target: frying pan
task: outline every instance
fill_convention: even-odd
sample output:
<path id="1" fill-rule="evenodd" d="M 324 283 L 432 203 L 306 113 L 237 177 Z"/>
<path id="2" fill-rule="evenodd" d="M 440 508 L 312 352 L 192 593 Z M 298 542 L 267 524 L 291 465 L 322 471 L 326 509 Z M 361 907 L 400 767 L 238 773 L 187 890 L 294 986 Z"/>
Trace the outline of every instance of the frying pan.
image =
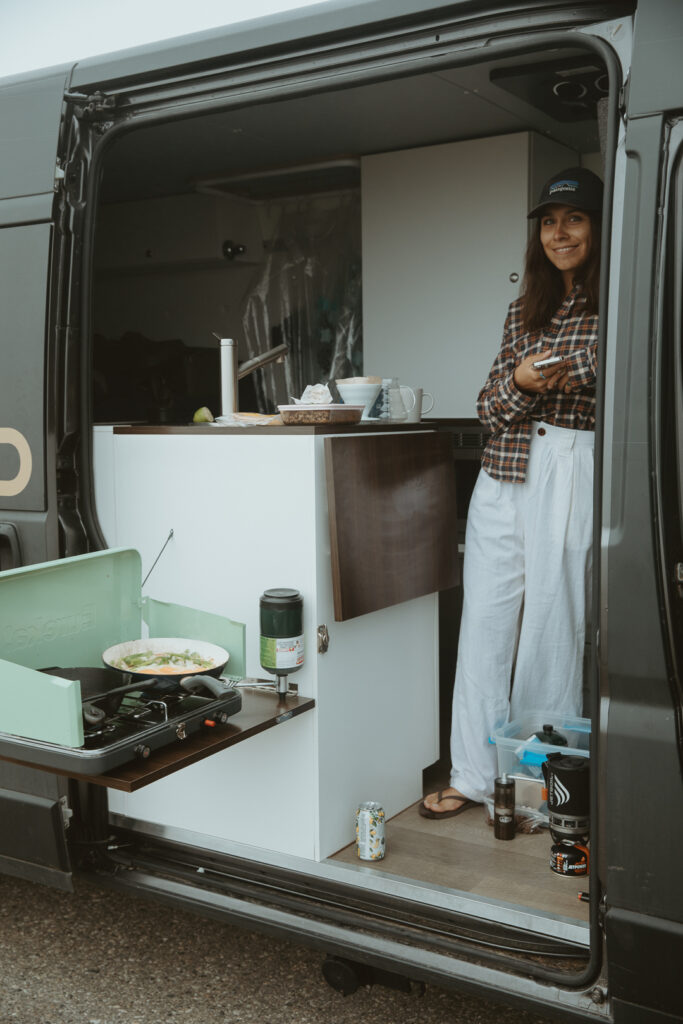
<path id="1" fill-rule="evenodd" d="M 229 660 L 229 653 L 223 648 L 208 642 L 182 638 L 148 638 L 128 641 L 109 647 L 102 655 L 102 660 L 106 666 L 130 676 L 131 681 L 155 679 L 177 683 L 183 677 L 200 674 L 218 677 Z M 136 660 L 147 654 L 165 656 L 164 663 L 141 664 Z M 192 655 L 199 655 L 200 662 L 193 659 Z M 123 659 L 132 659 L 129 663 Z"/>

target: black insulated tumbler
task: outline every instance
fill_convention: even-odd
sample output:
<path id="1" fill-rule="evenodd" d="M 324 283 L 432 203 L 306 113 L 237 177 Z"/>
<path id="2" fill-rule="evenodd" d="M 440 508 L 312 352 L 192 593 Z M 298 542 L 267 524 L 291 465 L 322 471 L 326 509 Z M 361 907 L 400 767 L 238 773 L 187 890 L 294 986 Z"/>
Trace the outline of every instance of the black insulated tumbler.
<path id="1" fill-rule="evenodd" d="M 494 786 L 494 837 L 501 840 L 510 840 L 514 838 L 515 832 L 515 782 L 504 773 L 495 779 Z"/>

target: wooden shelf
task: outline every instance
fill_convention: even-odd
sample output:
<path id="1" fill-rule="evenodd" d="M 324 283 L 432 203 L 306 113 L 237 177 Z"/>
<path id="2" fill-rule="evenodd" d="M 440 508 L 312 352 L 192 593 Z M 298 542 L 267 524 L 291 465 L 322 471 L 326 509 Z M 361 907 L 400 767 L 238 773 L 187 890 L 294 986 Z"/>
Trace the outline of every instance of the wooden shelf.
<path id="1" fill-rule="evenodd" d="M 153 260 L 123 265 L 103 265 L 95 268 L 95 277 L 99 279 L 157 274 L 194 272 L 221 269 L 228 271 L 241 267 L 251 269 L 262 265 L 263 261 L 236 257 L 233 261 L 220 256 L 183 260 Z"/>

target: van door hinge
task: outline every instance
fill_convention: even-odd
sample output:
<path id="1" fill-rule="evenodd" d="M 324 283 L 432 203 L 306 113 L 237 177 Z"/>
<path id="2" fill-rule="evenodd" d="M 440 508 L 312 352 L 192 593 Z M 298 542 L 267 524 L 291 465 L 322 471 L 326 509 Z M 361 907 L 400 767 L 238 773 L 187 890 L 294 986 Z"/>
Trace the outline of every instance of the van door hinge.
<path id="1" fill-rule="evenodd" d="M 627 110 L 628 104 L 628 97 L 630 81 L 630 75 L 625 80 L 620 88 L 618 96 L 618 110 L 620 115 L 625 122 L 626 119 Z"/>
<path id="2" fill-rule="evenodd" d="M 64 796 L 59 799 L 59 803 L 64 829 L 66 830 L 70 824 L 70 820 L 73 816 L 73 810 L 69 807 L 66 796 Z"/>
<path id="3" fill-rule="evenodd" d="M 603 894 L 600 899 L 598 907 L 598 920 L 600 929 L 604 931 L 607 912 L 607 903 L 606 896 Z"/>
<path id="4" fill-rule="evenodd" d="M 98 91 L 90 95 L 73 92 L 66 92 L 65 100 L 74 104 L 75 116 L 80 119 L 98 120 L 112 112 L 117 106 L 120 98 L 115 94 L 105 94 Z"/>

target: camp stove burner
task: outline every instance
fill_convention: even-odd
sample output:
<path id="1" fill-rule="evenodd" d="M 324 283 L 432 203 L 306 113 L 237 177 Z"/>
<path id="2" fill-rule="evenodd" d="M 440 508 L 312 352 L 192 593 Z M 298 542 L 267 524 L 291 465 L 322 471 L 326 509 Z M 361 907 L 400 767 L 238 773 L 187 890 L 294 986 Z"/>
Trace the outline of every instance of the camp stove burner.
<path id="1" fill-rule="evenodd" d="M 241 709 L 242 700 L 240 692 L 231 689 L 219 697 L 186 692 L 178 688 L 168 692 L 157 693 L 152 690 L 157 680 L 144 680 L 139 689 L 111 697 L 106 693 L 84 698 L 85 705 L 91 700 L 94 706 L 105 709 L 105 717 L 96 723 L 89 723 L 84 719 L 84 746 L 74 748 L 0 733 L 0 752 L 6 756 L 80 774 L 98 774 L 139 758 L 148 757 L 151 751 L 172 743 L 178 743 L 200 730 L 224 724 Z M 106 670 L 49 668 L 44 671 L 67 678 L 76 679 Z"/>
<path id="2" fill-rule="evenodd" d="M 90 748 L 98 737 L 106 735 L 113 741 L 132 735 L 138 736 L 150 728 L 166 724 L 185 723 L 188 716 L 195 717 L 199 711 L 202 725 L 205 719 L 216 724 L 224 724 L 232 712 L 219 706 L 222 699 L 179 693 L 167 694 L 161 697 L 136 692 L 124 695 L 118 710 L 107 716 L 102 724 L 84 727 L 85 746 Z M 184 738 L 194 730 L 183 730 L 183 737 L 178 736 L 176 727 L 176 738 Z"/>

